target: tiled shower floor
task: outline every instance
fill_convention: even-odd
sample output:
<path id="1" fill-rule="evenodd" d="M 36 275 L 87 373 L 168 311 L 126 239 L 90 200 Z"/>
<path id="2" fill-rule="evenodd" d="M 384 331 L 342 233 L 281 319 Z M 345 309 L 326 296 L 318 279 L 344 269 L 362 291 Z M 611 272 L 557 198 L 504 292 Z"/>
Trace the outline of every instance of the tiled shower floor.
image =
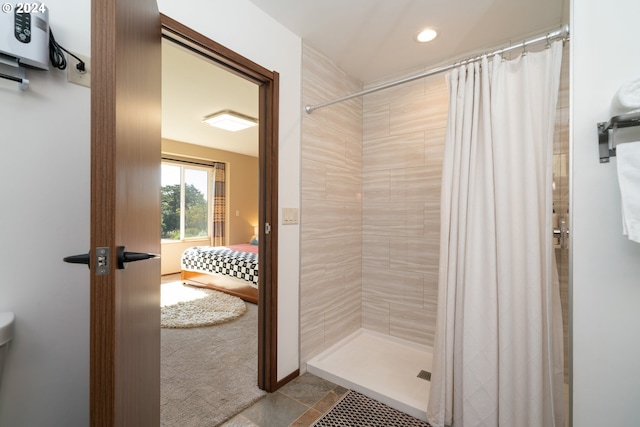
<path id="1" fill-rule="evenodd" d="M 346 388 L 357 391 L 403 412 L 425 421 L 430 385 L 430 381 L 417 377 L 422 370 L 430 372 L 432 359 L 431 349 L 403 340 L 361 329 L 312 359 L 307 364 L 307 371 Z"/>

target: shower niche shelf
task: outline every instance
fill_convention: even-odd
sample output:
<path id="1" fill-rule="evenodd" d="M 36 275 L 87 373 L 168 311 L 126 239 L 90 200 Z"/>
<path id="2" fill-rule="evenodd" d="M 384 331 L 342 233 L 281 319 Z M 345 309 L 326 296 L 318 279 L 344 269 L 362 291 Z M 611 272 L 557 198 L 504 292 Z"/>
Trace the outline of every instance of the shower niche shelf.
<path id="1" fill-rule="evenodd" d="M 632 114 L 621 115 L 612 117 L 608 122 L 601 122 L 597 124 L 600 163 L 607 163 L 610 161 L 610 157 L 616 156 L 615 134 L 617 129 L 640 126 L 640 113 L 634 113 Z"/>

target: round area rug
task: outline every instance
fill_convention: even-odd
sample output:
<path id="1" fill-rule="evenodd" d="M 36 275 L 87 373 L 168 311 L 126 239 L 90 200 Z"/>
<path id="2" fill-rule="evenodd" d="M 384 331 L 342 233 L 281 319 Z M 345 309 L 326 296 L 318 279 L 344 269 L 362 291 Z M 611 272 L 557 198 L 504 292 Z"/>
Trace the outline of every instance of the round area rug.
<path id="1" fill-rule="evenodd" d="M 161 328 L 189 328 L 214 325 L 226 322 L 237 318 L 247 311 L 245 302 L 237 297 L 213 290 L 188 286 L 184 285 L 180 282 L 172 282 L 161 285 Z"/>

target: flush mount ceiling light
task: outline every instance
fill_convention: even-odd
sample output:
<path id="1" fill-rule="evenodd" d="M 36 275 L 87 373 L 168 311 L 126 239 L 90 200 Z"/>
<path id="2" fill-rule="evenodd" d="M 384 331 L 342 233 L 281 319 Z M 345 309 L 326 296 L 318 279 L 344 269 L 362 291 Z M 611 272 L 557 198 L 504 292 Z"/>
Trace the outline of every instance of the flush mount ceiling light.
<path id="1" fill-rule="evenodd" d="M 203 118 L 202 122 L 211 126 L 234 132 L 258 125 L 258 120 L 254 118 L 229 110 L 224 110 Z"/>
<path id="2" fill-rule="evenodd" d="M 422 30 L 417 34 L 416 39 L 419 42 L 423 43 L 431 41 L 436 38 L 437 34 L 436 30 L 429 28 L 427 28 Z"/>

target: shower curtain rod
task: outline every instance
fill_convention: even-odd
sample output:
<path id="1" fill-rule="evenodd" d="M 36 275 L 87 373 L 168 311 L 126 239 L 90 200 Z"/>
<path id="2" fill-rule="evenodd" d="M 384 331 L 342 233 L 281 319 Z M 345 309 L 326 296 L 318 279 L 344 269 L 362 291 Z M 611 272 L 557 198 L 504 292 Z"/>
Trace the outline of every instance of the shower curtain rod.
<path id="1" fill-rule="evenodd" d="M 365 95 L 406 83 L 422 78 L 441 73 L 462 65 L 478 61 L 485 56 L 492 56 L 501 54 L 516 49 L 523 49 L 527 46 L 545 41 L 550 41 L 558 38 L 567 39 L 569 36 L 569 26 L 565 25 L 560 29 L 532 39 L 524 41 L 515 45 L 503 48 L 487 53 L 485 53 L 459 61 L 449 65 L 432 69 L 423 73 L 383 84 L 329 101 L 314 105 L 305 105 L 305 111 L 310 115 L 314 110 L 328 106 L 351 99 L 356 97 Z"/>

